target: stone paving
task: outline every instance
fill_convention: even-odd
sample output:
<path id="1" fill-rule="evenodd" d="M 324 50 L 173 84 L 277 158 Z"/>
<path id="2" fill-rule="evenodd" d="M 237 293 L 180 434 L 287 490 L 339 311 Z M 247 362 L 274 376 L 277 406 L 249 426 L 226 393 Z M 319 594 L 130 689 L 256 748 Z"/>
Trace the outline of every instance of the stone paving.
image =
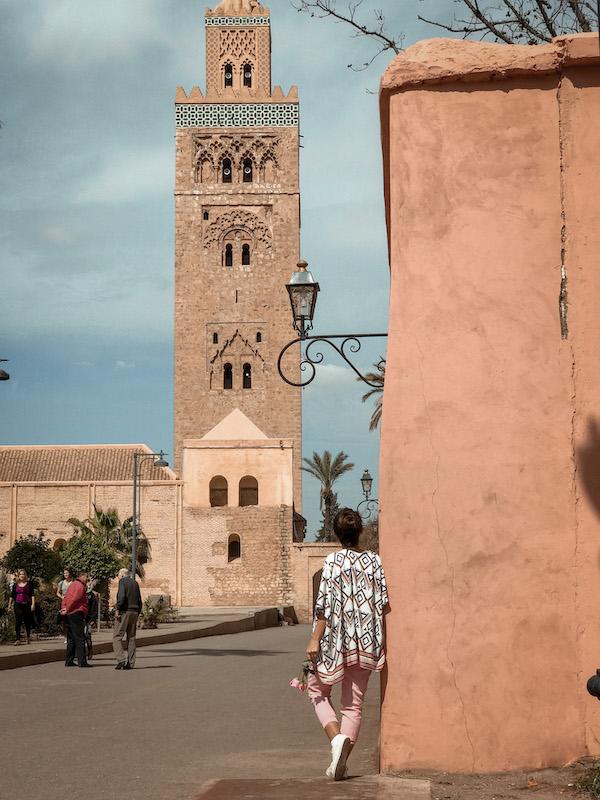
<path id="1" fill-rule="evenodd" d="M 430 800 L 431 794 L 429 780 L 391 778 L 372 776 L 352 779 L 337 783 L 325 782 L 321 779 L 316 780 L 223 780 L 210 782 L 195 800 Z"/>

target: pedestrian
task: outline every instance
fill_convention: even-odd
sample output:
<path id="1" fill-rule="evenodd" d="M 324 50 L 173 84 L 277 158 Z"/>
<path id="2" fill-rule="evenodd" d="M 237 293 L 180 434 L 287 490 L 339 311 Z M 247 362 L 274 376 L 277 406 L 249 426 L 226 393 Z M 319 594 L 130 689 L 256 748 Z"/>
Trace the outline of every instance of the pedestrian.
<path id="1" fill-rule="evenodd" d="M 325 560 L 314 612 L 313 632 L 306 650 L 307 656 L 313 663 L 313 672 L 308 676 L 307 692 L 331 745 L 331 762 L 325 774 L 337 782 L 347 776 L 346 761 L 357 739 L 361 723 L 363 702 L 371 672 L 383 670 L 385 661 L 384 634 L 384 615 L 389 609 L 385 576 L 379 555 L 370 551 L 361 551 L 357 545 L 363 528 L 360 515 L 352 509 L 344 508 L 334 518 L 334 531 L 343 548 L 328 555 Z M 341 683 L 340 725 L 330 698 L 332 685 Z"/>
<path id="2" fill-rule="evenodd" d="M 138 617 L 142 607 L 141 591 L 137 582 L 132 576 L 128 569 L 121 569 L 118 574 L 119 581 L 116 605 L 116 616 L 113 631 L 113 648 L 117 661 L 115 669 L 120 670 L 132 669 L 135 665 L 136 651 L 136 634 Z M 122 639 L 126 636 L 127 658 L 125 654 Z"/>
<path id="3" fill-rule="evenodd" d="M 33 583 L 29 578 L 25 569 L 21 569 L 17 571 L 16 579 L 12 586 L 11 596 L 15 617 L 15 622 L 16 638 L 15 645 L 21 645 L 21 629 L 24 625 L 26 634 L 26 642 L 30 645 L 30 638 L 33 619 L 33 614 L 35 607 L 35 591 Z"/>
<path id="4" fill-rule="evenodd" d="M 70 585 L 73 581 L 72 571 L 66 567 L 63 571 L 63 578 L 58 582 L 56 595 L 61 599 L 61 603 Z M 61 624 L 65 645 L 67 641 L 66 634 L 66 620 L 64 615 L 60 615 L 62 620 Z"/>
<path id="5" fill-rule="evenodd" d="M 74 660 L 77 658 L 78 667 L 92 667 L 87 662 L 85 644 L 84 628 L 88 607 L 86 593 L 86 587 L 88 580 L 88 573 L 83 570 L 77 573 L 77 578 L 69 586 L 61 604 L 61 614 L 66 618 L 67 634 L 67 643 L 65 663 L 66 667 L 75 666 Z"/>

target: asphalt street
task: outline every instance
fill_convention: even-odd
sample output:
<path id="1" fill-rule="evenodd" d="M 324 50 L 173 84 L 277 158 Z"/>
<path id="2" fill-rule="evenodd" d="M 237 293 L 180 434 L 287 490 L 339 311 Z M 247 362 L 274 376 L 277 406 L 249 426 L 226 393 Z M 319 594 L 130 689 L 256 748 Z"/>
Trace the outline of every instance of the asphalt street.
<path id="1" fill-rule="evenodd" d="M 121 797 L 134 800 L 190 800 L 207 780 L 222 778 L 310 778 L 322 776 L 328 764 L 328 745 L 307 698 L 289 687 L 288 681 L 297 674 L 309 634 L 309 626 L 295 626 L 208 638 L 139 649 L 135 671 L 115 671 L 112 656 L 98 656 L 91 670 L 67 669 L 59 662 L 0 672 L 0 707 L 3 713 L 0 734 L 0 798 L 27 797 L 36 800 L 64 800 L 72 795 L 89 800 Z M 379 682 L 377 674 L 370 681 L 361 738 L 348 764 L 351 775 L 366 775 L 376 773 L 379 708 Z"/>

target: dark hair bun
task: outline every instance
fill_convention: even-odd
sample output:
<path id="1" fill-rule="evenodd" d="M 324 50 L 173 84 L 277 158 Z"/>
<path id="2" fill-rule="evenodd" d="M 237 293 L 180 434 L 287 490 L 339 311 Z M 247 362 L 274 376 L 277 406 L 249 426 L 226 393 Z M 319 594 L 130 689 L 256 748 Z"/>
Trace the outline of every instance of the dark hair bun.
<path id="1" fill-rule="evenodd" d="M 335 534 L 338 539 L 343 546 L 355 547 L 361 534 L 363 529 L 362 520 L 360 516 L 355 510 L 346 507 L 340 510 L 335 516 L 333 525 Z"/>

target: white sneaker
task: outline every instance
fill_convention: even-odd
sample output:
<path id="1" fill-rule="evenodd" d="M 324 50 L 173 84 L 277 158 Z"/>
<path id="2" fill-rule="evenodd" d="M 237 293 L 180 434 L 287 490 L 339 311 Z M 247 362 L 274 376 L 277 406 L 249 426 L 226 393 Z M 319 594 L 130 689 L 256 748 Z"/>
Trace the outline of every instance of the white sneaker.
<path id="1" fill-rule="evenodd" d="M 327 769 L 325 775 L 326 773 L 326 776 L 333 779 L 334 775 L 334 774 L 332 766 L 331 764 Z M 345 780 L 348 776 L 348 768 L 346 767 L 344 771 L 344 775 L 343 777 Z"/>
<path id="2" fill-rule="evenodd" d="M 350 738 L 344 735 L 338 733 L 331 741 L 332 760 L 329 769 L 331 772 L 331 776 L 334 781 L 342 780 L 345 776 L 346 770 L 346 763 L 352 744 Z"/>

